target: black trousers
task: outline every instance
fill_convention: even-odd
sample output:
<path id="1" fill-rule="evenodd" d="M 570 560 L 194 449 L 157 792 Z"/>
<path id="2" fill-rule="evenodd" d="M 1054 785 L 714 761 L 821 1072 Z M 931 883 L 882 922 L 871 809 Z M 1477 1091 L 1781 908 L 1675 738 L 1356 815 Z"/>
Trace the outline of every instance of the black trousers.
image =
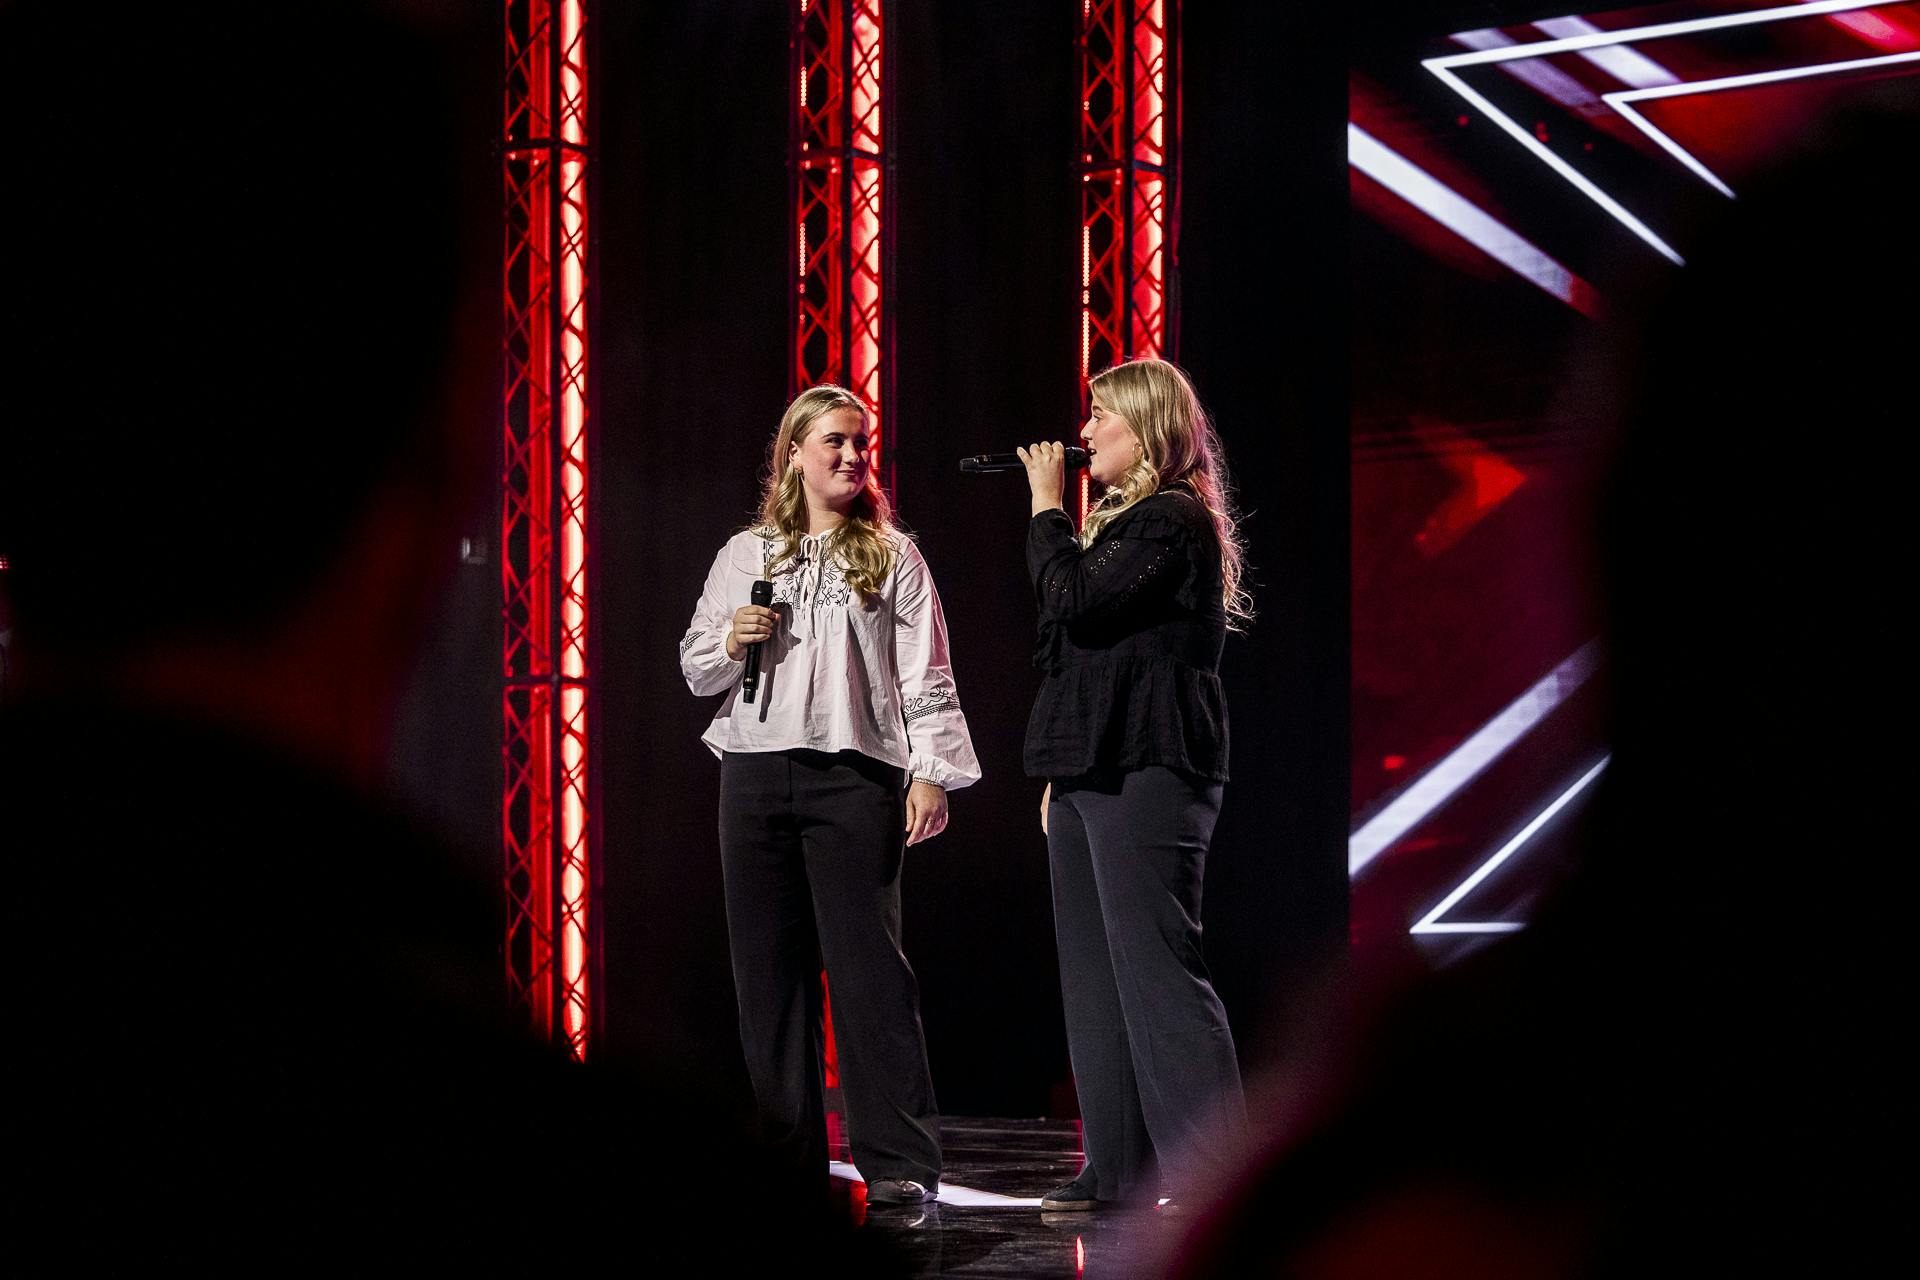
<path id="1" fill-rule="evenodd" d="M 1232 1036 L 1202 956 L 1200 913 L 1205 858 L 1224 788 L 1184 773 L 1158 766 L 1055 779 L 1047 818 L 1057 940 L 1069 1047 L 1082 1115 L 1083 1148 L 1098 1199 L 1123 1199 L 1156 1195 L 1162 1174 L 1175 1189 L 1222 1175 L 1236 1158 L 1247 1117 Z"/>
<path id="2" fill-rule="evenodd" d="M 823 961 L 831 987 L 839 1071 L 853 1161 L 866 1179 L 907 1178 L 935 1188 L 941 1171 L 938 1118 L 919 1013 L 917 983 L 900 946 L 900 877 L 904 855 L 905 778 L 902 771 L 853 752 L 794 751 L 724 755 L 721 775 L 719 825 L 730 946 L 743 1048 L 767 1142 L 797 1169 L 825 1174 L 828 1158 L 823 1089 L 820 973 Z"/>

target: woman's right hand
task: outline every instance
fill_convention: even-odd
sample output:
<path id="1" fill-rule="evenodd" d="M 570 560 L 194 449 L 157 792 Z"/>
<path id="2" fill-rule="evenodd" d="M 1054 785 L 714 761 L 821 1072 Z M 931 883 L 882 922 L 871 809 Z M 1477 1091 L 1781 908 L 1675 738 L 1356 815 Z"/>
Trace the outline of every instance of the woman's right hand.
<path id="1" fill-rule="evenodd" d="M 1049 834 L 1048 827 L 1048 816 L 1051 799 L 1051 782 L 1049 781 L 1046 786 L 1040 802 L 1040 825 L 1043 835 Z"/>
<path id="2" fill-rule="evenodd" d="M 1034 443 L 1015 451 L 1025 467 L 1031 491 L 1031 514 L 1037 515 L 1049 510 L 1064 507 L 1064 445 L 1058 441 Z"/>
<path id="3" fill-rule="evenodd" d="M 748 647 L 771 638 L 777 626 L 778 615 L 772 608 L 748 604 L 735 611 L 731 627 L 725 643 L 728 656 L 733 661 L 743 661 Z"/>

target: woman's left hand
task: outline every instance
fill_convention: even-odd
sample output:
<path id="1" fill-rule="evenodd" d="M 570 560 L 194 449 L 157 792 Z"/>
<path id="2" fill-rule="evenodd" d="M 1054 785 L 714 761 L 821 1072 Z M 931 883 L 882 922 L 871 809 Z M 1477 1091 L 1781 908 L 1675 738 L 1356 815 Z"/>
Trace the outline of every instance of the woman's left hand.
<path id="1" fill-rule="evenodd" d="M 1037 515 L 1045 511 L 1064 507 L 1064 445 L 1058 441 L 1035 443 L 1015 451 L 1025 465 L 1032 496 L 1031 514 Z"/>
<path id="2" fill-rule="evenodd" d="M 945 789 L 916 777 L 912 782 L 908 792 L 906 804 L 906 822 L 907 844 L 912 845 L 931 838 L 943 831 L 948 822 L 948 805 Z"/>

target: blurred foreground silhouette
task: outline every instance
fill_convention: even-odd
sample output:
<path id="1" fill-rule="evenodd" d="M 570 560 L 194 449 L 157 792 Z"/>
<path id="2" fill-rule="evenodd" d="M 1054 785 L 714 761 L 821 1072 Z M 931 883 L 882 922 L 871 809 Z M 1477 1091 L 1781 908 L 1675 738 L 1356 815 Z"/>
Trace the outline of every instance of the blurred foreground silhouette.
<path id="1" fill-rule="evenodd" d="M 1587 406 L 1622 426 L 1597 549 L 1610 611 L 1613 759 L 1582 835 L 1583 867 L 1527 930 L 1476 953 L 1348 1031 L 1346 1047 L 1304 1070 L 1288 1109 L 1270 1116 L 1269 1152 L 1196 1229 L 1174 1273 L 1186 1276 L 1526 1276 L 1841 1272 L 1895 1248 L 1914 1180 L 1902 1167 L 1914 1133 L 1911 1073 L 1900 1050 L 1915 968 L 1904 935 L 1916 880 L 1902 799 L 1915 704 L 1906 625 L 1915 424 L 1908 374 L 1920 346 L 1920 268 L 1903 160 L 1920 142 L 1910 89 L 1823 128 L 1700 237 L 1668 293 L 1628 321 L 1609 403 Z"/>
<path id="2" fill-rule="evenodd" d="M 505 1014 L 496 883 L 392 810 L 376 785 L 396 703 L 466 521 L 485 506 L 496 424 L 497 206 L 490 99 L 462 99 L 458 10 L 427 4 L 15 5 L 0 9 L 0 100 L 17 141 L 0 222 L 9 285 L 0 297 L 0 354 L 10 398 L 0 459 L 0 546 L 13 644 L 0 724 L 0 839 L 9 873 L 4 922 L 16 959 L 5 1145 L 17 1177 L 5 1224 L 10 1261 L 68 1271 L 175 1262 L 276 1272 L 395 1262 L 511 1271 L 599 1262 L 702 1271 L 723 1241 L 726 1263 L 756 1270 L 803 1250 L 863 1275 L 882 1261 L 766 1168 L 721 1100 L 674 1074 L 671 1044 L 652 1062 L 581 1069 Z"/>

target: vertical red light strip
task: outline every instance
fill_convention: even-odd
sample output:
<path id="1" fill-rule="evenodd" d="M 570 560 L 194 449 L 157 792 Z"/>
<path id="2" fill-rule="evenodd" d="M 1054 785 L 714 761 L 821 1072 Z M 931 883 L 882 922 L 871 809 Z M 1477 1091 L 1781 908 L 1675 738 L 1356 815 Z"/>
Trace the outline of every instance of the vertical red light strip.
<path id="1" fill-rule="evenodd" d="M 884 186 L 882 13 L 880 0 L 851 0 L 848 86 L 851 143 L 848 156 L 851 184 L 847 223 L 850 232 L 847 281 L 848 385 L 866 404 L 871 414 L 872 466 L 886 477 L 884 368 L 883 247 Z"/>
<path id="2" fill-rule="evenodd" d="M 590 1027 L 591 990 L 589 985 L 591 849 L 588 798 L 588 522 L 587 273 L 588 259 L 586 46 L 584 0 L 560 0 L 559 80 L 560 108 L 560 428 L 559 449 L 561 485 L 559 560 L 561 631 L 560 785 L 561 799 L 559 831 L 562 1033 L 575 1058 L 585 1058 Z"/>
<path id="3" fill-rule="evenodd" d="M 1133 356 L 1170 356 L 1175 348 L 1175 317 L 1168 305 L 1168 264 L 1177 239 L 1178 86 L 1177 31 L 1179 0 L 1083 0 L 1079 47 L 1081 74 L 1080 126 L 1081 223 L 1080 372 L 1083 387 L 1089 375 Z M 1089 494 L 1085 476 L 1081 477 L 1080 516 L 1085 517 Z"/>
<path id="4" fill-rule="evenodd" d="M 584 0 L 508 0 L 505 9 L 506 76 L 503 155 L 507 213 L 504 253 L 504 401 L 501 536 L 503 623 L 503 761 L 502 830 L 506 919 L 505 958 L 509 999 L 540 1033 L 562 1037 L 577 1059 L 587 1054 L 592 1022 L 591 830 L 588 780 L 589 395 L 588 388 L 587 14 Z"/>
<path id="5" fill-rule="evenodd" d="M 1165 82 L 1167 59 L 1165 16 L 1166 0 L 1153 0 L 1138 5 L 1131 38 L 1132 121 L 1131 160 L 1131 265 L 1129 327 L 1132 356 L 1163 356 L 1167 351 L 1165 253 L 1168 175 L 1166 137 Z"/>

